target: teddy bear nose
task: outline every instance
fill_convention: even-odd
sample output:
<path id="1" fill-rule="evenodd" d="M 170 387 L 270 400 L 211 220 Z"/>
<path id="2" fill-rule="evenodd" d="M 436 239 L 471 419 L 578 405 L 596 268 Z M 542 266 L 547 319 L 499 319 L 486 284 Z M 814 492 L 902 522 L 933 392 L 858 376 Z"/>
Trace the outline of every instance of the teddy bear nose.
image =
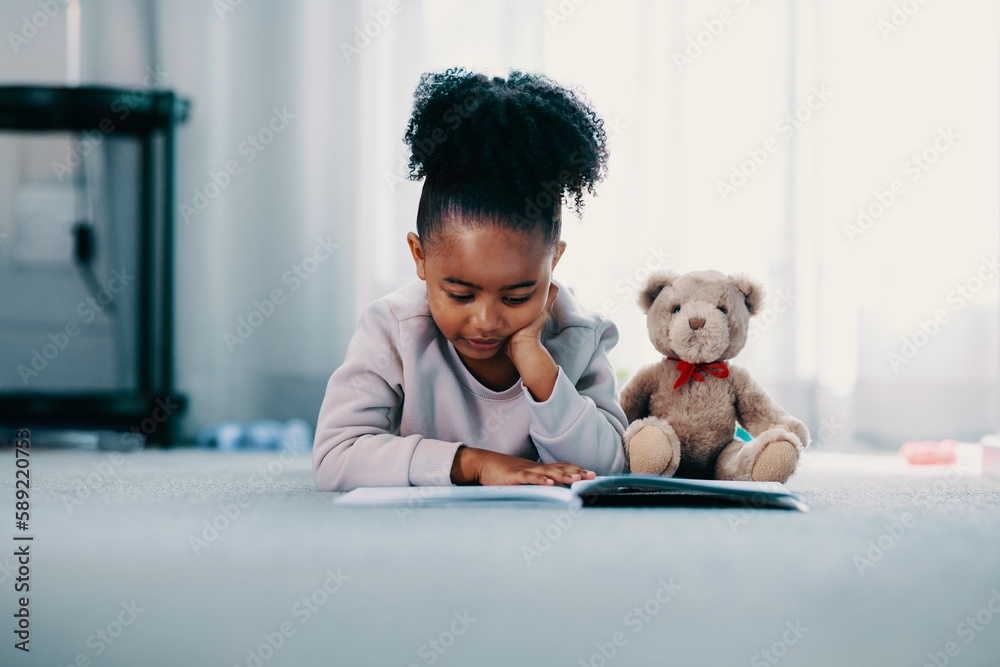
<path id="1" fill-rule="evenodd" d="M 700 318 L 690 318 L 689 322 L 691 329 L 696 330 L 700 329 L 704 326 L 706 319 L 698 317 Z"/>

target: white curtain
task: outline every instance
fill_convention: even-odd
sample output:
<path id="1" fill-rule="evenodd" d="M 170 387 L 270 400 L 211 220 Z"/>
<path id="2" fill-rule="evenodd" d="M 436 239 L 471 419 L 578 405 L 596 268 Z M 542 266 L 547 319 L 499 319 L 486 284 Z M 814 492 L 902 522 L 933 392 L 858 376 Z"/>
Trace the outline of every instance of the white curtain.
<path id="1" fill-rule="evenodd" d="M 868 443 L 890 448 L 909 438 L 977 438 L 1000 427 L 998 379 L 998 104 L 1000 7 L 985 0 L 950 3 L 759 0 L 667 1 L 619 0 L 397 0 L 246 2 L 82 0 L 83 83 L 134 86 L 148 65 L 165 71 L 165 86 L 193 100 L 192 117 L 178 134 L 177 203 L 195 206 L 199 191 L 208 203 L 195 215 L 177 215 L 178 383 L 192 400 L 185 431 L 228 419 L 315 417 L 327 378 L 340 361 L 363 305 L 415 277 L 404 239 L 413 226 L 420 183 L 406 181 L 403 134 L 420 73 L 457 65 L 504 76 L 510 68 L 541 71 L 584 90 L 606 122 L 611 148 L 610 176 L 587 202 L 583 221 L 567 216 L 563 235 L 570 245 L 556 273 L 585 303 L 615 319 L 622 338 L 612 357 L 623 379 L 656 357 L 633 294 L 650 269 L 746 271 L 766 285 L 770 298 L 753 339 L 738 358 L 786 408 L 806 421 L 821 447 Z M 3 75 L 35 68 L 27 58 Z M 266 304 L 281 289 L 282 304 Z"/>
<path id="2" fill-rule="evenodd" d="M 245 2 L 219 14 L 220 3 L 158 2 L 157 19 L 165 67 L 172 74 L 175 89 L 193 100 L 192 120 L 178 135 L 177 202 L 195 206 L 196 191 L 207 194 L 215 177 L 234 163 L 240 170 L 198 216 L 178 217 L 178 381 L 192 399 L 187 431 L 217 421 L 301 417 L 314 422 L 328 376 L 339 362 L 355 323 L 354 276 L 366 262 L 355 263 L 356 235 L 365 233 L 357 215 L 357 173 L 352 167 L 357 154 L 358 78 L 344 61 L 330 36 L 334 26 L 352 24 L 356 9 L 347 3 L 309 2 Z"/>

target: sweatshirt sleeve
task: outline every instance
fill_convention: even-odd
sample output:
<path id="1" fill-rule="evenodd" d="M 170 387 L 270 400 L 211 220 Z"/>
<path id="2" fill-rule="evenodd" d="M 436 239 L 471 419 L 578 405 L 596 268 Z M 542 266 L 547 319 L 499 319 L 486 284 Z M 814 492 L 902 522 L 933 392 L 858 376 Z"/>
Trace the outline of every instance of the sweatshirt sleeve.
<path id="1" fill-rule="evenodd" d="M 419 435 L 397 436 L 404 398 L 402 362 L 398 351 L 399 325 L 387 303 L 376 302 L 364 311 L 358 329 L 349 344 L 343 364 L 330 377 L 319 414 L 312 455 L 314 481 L 319 491 L 345 491 L 364 486 L 451 485 L 451 465 L 460 444 L 425 438 Z"/>
<path id="2" fill-rule="evenodd" d="M 551 396 L 545 401 L 537 402 L 525 387 L 524 393 L 531 410 L 530 436 L 535 445 L 542 463 L 563 462 L 573 463 L 601 475 L 619 474 L 624 470 L 624 455 L 622 435 L 627 427 L 627 420 L 617 398 L 616 377 L 606 353 L 618 342 L 617 328 L 609 320 L 602 320 L 593 333 L 593 344 L 588 348 L 592 353 L 584 371 L 574 385 L 561 366 Z"/>

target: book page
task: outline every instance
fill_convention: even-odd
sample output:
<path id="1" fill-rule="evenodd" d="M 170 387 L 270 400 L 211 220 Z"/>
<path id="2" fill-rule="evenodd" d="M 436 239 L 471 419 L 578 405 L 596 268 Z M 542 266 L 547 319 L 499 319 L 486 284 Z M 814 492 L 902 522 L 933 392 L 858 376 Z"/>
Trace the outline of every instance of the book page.
<path id="1" fill-rule="evenodd" d="M 410 505 L 471 503 L 482 502 L 502 502 L 535 503 L 571 505 L 578 504 L 579 500 L 570 488 L 535 485 L 495 486 L 469 486 L 385 487 L 364 487 L 353 490 L 337 498 L 334 502 L 338 504 L 371 505 Z"/>

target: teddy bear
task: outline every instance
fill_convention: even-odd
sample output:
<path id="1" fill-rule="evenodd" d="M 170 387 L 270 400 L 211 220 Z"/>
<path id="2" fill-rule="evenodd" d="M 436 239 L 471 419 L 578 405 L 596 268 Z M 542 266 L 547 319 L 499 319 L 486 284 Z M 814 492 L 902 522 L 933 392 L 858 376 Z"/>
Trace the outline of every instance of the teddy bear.
<path id="1" fill-rule="evenodd" d="M 630 424 L 623 435 L 627 472 L 706 479 L 785 482 L 795 471 L 799 457 L 810 440 L 806 426 L 773 401 L 744 368 L 725 363 L 742 351 L 747 339 L 750 318 L 760 311 L 765 293 L 762 286 L 745 274 L 729 275 L 713 270 L 686 273 L 660 272 L 651 275 L 639 293 L 639 305 L 646 315 L 649 338 L 664 359 L 640 369 L 623 387 L 619 399 Z M 734 436 L 737 421 L 753 437 L 748 443 Z"/>

